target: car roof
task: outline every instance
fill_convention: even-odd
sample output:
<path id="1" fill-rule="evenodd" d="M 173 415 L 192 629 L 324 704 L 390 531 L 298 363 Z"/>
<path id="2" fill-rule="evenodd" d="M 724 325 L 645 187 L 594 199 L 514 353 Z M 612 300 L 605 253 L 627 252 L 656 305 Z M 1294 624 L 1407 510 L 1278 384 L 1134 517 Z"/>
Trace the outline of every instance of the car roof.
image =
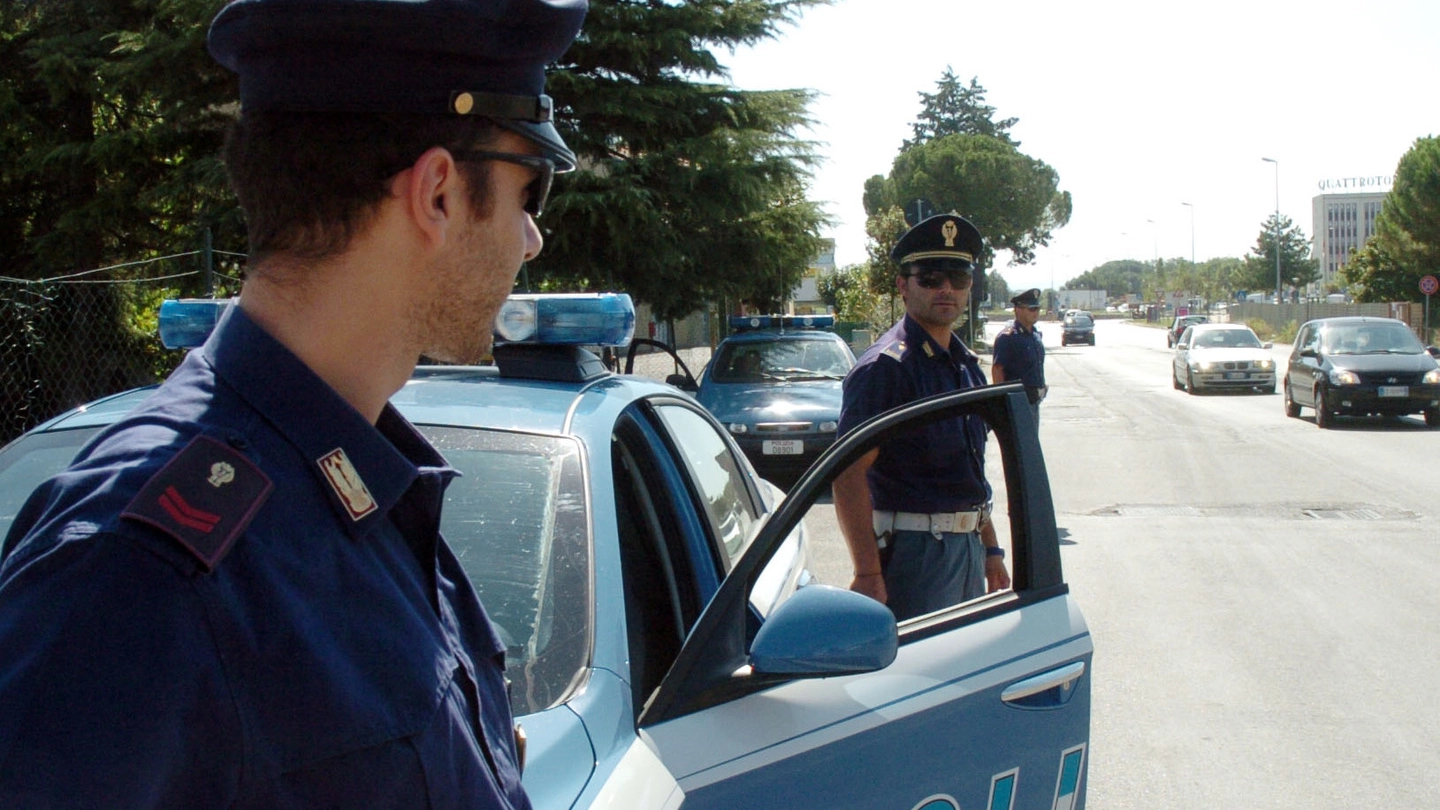
<path id="1" fill-rule="evenodd" d="M 771 342 L 778 340 L 819 340 L 844 341 L 837 333 L 821 330 L 765 330 L 749 330 L 735 333 L 721 341 L 721 345 L 750 343 Z"/>
<path id="2" fill-rule="evenodd" d="M 608 436 L 608 421 L 638 398 L 659 394 L 688 398 L 684 393 L 668 385 L 642 377 L 608 373 L 586 382 L 563 382 L 504 377 L 494 366 L 420 366 L 391 400 L 412 423 L 445 426 L 487 428 L 549 434 L 584 434 L 587 424 L 602 424 Z M 106 426 L 114 422 L 140 404 L 157 386 L 148 386 L 111 395 L 67 412 L 33 429 L 31 433 Z"/>
<path id="3" fill-rule="evenodd" d="M 1253 331 L 1247 324 L 1225 323 L 1197 323 L 1190 327 L 1198 331 L 1211 331 L 1236 330 Z"/>
<path id="4" fill-rule="evenodd" d="M 1328 326 L 1337 325 L 1355 325 L 1368 323 L 1379 324 L 1383 323 L 1405 325 L 1403 321 L 1392 318 L 1369 316 L 1338 316 L 1334 317 L 1315 319 L 1307 322 L 1306 325 Z"/>

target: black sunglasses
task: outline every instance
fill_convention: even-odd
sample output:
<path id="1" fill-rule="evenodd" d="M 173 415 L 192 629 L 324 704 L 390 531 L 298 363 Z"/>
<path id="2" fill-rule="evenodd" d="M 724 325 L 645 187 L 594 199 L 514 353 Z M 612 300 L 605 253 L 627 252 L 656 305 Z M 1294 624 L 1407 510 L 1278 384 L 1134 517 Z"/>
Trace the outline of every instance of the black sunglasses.
<path id="1" fill-rule="evenodd" d="M 457 158 L 462 160 L 485 161 L 489 160 L 505 162 L 525 167 L 533 170 L 538 174 L 526 187 L 527 196 L 523 211 L 534 217 L 539 217 L 542 213 L 550 191 L 556 171 L 556 164 L 548 158 L 528 154 L 471 150 L 457 152 Z"/>
<path id="2" fill-rule="evenodd" d="M 912 273 L 907 276 L 914 279 L 919 286 L 926 289 L 938 289 L 948 281 L 951 287 L 957 290 L 970 288 L 972 281 L 968 271 L 944 269 L 932 269 Z"/>

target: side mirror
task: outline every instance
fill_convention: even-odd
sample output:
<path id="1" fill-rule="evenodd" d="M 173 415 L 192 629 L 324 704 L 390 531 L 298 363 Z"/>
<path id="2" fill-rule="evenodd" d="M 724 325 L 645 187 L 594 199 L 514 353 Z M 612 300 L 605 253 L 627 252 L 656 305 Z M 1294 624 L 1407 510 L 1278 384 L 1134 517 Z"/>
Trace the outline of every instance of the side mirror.
<path id="1" fill-rule="evenodd" d="M 798 590 L 771 615 L 760 628 L 750 649 L 749 660 L 756 674 L 790 677 L 820 677 L 880 670 L 892 663 L 898 650 L 898 630 L 894 614 L 880 602 L 846 589 L 813 583 Z"/>
<path id="2" fill-rule="evenodd" d="M 1318 351 L 1312 347 L 1303 347 L 1298 352 L 1300 356 L 1314 358 L 1318 357 Z"/>
<path id="3" fill-rule="evenodd" d="M 1177 351 L 1180 350 L 1185 350 L 1189 348 L 1189 344 L 1185 342 L 1178 342 L 1175 347 Z"/>
<path id="4" fill-rule="evenodd" d="M 1262 342 L 1262 348 L 1267 349 L 1273 349 L 1273 342 L 1269 341 Z"/>
<path id="5" fill-rule="evenodd" d="M 1427 346 L 1427 352 L 1433 357 L 1440 358 L 1440 347 L 1432 346 Z"/>
<path id="6" fill-rule="evenodd" d="M 668 375 L 665 380 L 666 384 L 673 386 L 687 392 L 692 393 L 698 391 L 698 386 L 690 376 L 686 374 L 675 373 Z"/>

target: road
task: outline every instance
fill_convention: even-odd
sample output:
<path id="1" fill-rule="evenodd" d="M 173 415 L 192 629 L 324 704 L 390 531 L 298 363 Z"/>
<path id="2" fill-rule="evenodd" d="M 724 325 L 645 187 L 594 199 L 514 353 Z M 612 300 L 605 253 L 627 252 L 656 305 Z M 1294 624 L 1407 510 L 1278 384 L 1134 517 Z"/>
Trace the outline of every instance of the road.
<path id="1" fill-rule="evenodd" d="M 1060 528 L 1066 577 L 1082 606 L 1096 642 L 1088 806 L 1110 810 L 1201 807 L 1358 808 L 1433 806 L 1440 794 L 1440 543 L 1434 494 L 1440 478 L 1440 431 L 1429 431 L 1420 418 L 1345 422 L 1332 431 L 1318 430 L 1308 409 L 1301 419 L 1285 418 L 1280 396 L 1228 393 L 1196 397 L 1172 389 L 1164 330 L 1125 321 L 1099 321 L 1096 347 L 1059 347 L 1059 325 L 1044 323 L 1050 396 L 1042 406 L 1041 435 Z M 808 521 L 820 540 L 819 572 L 827 582 L 848 582 L 848 565 L 828 506 L 816 506 Z M 1274 348 L 1282 370 L 1289 346 Z"/>

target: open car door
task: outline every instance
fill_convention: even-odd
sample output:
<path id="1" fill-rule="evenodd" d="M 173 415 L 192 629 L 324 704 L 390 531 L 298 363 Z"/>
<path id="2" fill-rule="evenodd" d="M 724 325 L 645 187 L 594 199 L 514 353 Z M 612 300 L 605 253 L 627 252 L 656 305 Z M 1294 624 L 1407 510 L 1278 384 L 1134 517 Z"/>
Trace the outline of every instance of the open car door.
<path id="1" fill-rule="evenodd" d="M 608 786 L 595 806 L 714 808 L 899 808 L 903 810 L 974 808 L 1075 808 L 1083 806 L 1090 705 L 1091 637 L 1062 576 L 1059 541 L 1045 466 L 1024 388 L 1011 384 L 937 396 L 884 413 L 850 433 L 817 461 L 763 526 L 695 624 L 673 666 L 644 706 L 629 779 Z M 750 591 L 779 544 L 842 470 L 880 443 L 902 431 L 962 415 L 980 416 L 993 429 L 1003 463 L 1014 587 L 896 625 L 893 614 L 878 602 L 838 587 L 804 586 L 761 621 L 750 605 Z"/>

